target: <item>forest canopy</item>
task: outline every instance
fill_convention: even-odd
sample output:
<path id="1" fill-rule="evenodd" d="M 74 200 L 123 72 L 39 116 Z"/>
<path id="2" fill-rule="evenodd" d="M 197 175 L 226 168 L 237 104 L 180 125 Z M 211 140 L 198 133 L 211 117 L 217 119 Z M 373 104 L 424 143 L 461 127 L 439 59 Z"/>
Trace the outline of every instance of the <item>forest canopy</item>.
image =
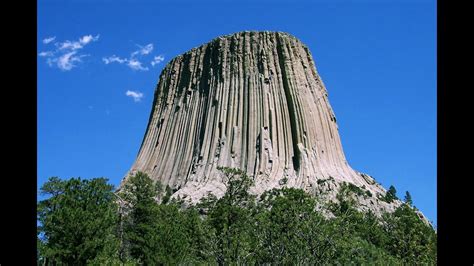
<path id="1" fill-rule="evenodd" d="M 341 191 L 336 202 L 324 203 L 300 189 L 290 188 L 274 189 L 267 191 L 258 197 L 248 192 L 253 180 L 239 169 L 220 168 L 226 180 L 227 190 L 223 197 L 217 198 L 211 194 L 195 205 L 188 206 L 184 201 L 172 197 L 172 189 L 150 179 L 145 173 L 139 172 L 129 177 L 118 193 L 106 178 L 85 179 L 75 178 L 64 180 L 53 176 L 39 189 L 47 198 L 38 202 L 38 265 L 64 264 L 73 265 L 93 264 L 98 265 L 144 265 L 209 264 L 213 265 L 244 264 L 332 264 L 436 264 L 437 250 L 437 236 L 435 230 L 418 217 L 409 192 L 405 197 L 405 202 L 392 213 L 384 213 L 380 218 L 371 212 L 361 212 L 345 191 Z M 390 200 L 395 198 L 395 189 L 391 189 Z M 332 218 L 327 217 L 324 212 L 332 213 Z"/>

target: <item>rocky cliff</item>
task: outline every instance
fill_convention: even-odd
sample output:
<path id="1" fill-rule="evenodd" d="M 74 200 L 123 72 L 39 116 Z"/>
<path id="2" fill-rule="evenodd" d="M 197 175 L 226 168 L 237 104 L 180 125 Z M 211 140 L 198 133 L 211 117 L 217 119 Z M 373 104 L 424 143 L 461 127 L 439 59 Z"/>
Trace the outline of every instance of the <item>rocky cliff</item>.
<path id="1" fill-rule="evenodd" d="M 169 62 L 160 75 L 146 132 L 136 160 L 128 174 L 138 171 L 142 171 L 174 189 L 173 197 L 179 197 L 191 203 L 210 193 L 220 196 L 226 191 L 218 165 L 243 169 L 255 180 L 252 193 L 259 194 L 266 190 L 285 186 L 301 188 L 313 194 L 325 195 L 329 199 L 334 199 L 335 194 L 343 182 L 352 183 L 364 192 L 364 196 L 358 197 L 362 207 L 377 212 L 383 209 L 390 211 L 400 204 L 399 200 L 389 204 L 379 199 L 387 192 L 369 176 L 353 170 L 346 160 L 339 135 L 335 115 L 328 101 L 328 93 L 317 71 L 308 47 L 290 34 L 279 32 L 240 32 L 235 34 L 223 36 L 174 58 Z"/>

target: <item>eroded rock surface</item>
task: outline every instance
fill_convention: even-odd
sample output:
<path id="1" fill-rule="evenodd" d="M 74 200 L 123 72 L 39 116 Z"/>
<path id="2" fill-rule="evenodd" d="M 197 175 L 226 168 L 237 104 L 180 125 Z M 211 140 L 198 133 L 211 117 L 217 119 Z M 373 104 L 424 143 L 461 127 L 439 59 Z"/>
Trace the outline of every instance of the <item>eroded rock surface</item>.
<path id="1" fill-rule="evenodd" d="M 386 191 L 369 176 L 353 170 L 345 158 L 339 135 L 335 115 L 328 101 L 328 93 L 317 71 L 309 49 L 295 37 L 283 32 L 240 32 L 235 34 L 223 36 L 183 54 L 170 61 L 162 72 L 155 92 L 153 106 L 145 136 L 136 160 L 128 174 L 141 170 L 177 191 L 172 195 L 193 203 L 209 193 L 222 196 L 225 191 L 218 165 L 244 169 L 256 181 L 251 193 L 260 194 L 266 190 L 285 186 L 302 188 L 312 194 L 324 194 L 329 200 L 333 199 L 342 182 L 351 183 L 369 192 L 372 196 L 360 197 L 361 208 L 370 209 L 378 213 L 382 210 L 392 211 L 400 202 L 386 203 L 378 199 L 376 195 L 385 195 Z"/>

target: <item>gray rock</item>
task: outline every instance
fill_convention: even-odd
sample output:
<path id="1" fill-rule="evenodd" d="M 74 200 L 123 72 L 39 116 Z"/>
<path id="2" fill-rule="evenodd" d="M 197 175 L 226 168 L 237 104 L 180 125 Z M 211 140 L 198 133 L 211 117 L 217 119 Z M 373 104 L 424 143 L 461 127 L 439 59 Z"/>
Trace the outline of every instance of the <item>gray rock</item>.
<path id="1" fill-rule="evenodd" d="M 162 71 L 154 97 L 153 105 L 144 139 L 135 162 L 127 175 L 139 171 L 147 173 L 152 178 L 177 190 L 172 196 L 184 198 L 191 203 L 195 203 L 210 192 L 220 198 L 226 190 L 217 167 L 222 166 L 241 168 L 254 178 L 255 184 L 250 191 L 255 194 L 260 194 L 269 189 L 284 187 L 301 188 L 311 193 L 325 194 L 327 202 L 334 199 L 341 182 L 349 182 L 370 191 L 373 197 L 359 199 L 362 207 L 380 214 L 380 209 L 391 211 L 402 202 L 396 201 L 390 204 L 377 200 L 375 195 L 385 195 L 386 191 L 369 176 L 353 170 L 346 160 L 343 150 L 334 113 L 329 103 L 327 91 L 317 71 L 309 49 L 295 37 L 283 32 L 252 32 L 246 31 L 216 38 L 208 43 L 193 49 L 171 60 Z M 329 180 L 324 186 L 319 180 Z"/>

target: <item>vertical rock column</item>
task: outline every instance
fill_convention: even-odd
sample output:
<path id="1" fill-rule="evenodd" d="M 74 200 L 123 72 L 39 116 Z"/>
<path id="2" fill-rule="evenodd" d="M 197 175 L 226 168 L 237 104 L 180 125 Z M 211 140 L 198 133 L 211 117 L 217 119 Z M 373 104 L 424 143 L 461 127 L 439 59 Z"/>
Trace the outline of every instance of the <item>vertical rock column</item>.
<path id="1" fill-rule="evenodd" d="M 343 151 L 334 114 L 328 100 L 327 91 L 316 70 L 314 62 L 308 48 L 293 36 L 279 32 L 241 32 L 217 38 L 171 60 L 161 73 L 155 95 L 146 133 L 136 160 L 129 172 L 142 171 L 176 190 L 176 194 L 193 202 L 210 193 L 220 196 L 226 191 L 218 166 L 226 166 L 244 169 L 256 182 L 251 192 L 258 194 L 271 188 L 283 186 L 298 187 L 310 191 L 317 185 L 317 180 L 332 178 L 337 182 L 349 182 L 365 187 L 373 193 L 384 193 L 383 189 L 368 178 L 354 171 L 347 163 Z"/>

